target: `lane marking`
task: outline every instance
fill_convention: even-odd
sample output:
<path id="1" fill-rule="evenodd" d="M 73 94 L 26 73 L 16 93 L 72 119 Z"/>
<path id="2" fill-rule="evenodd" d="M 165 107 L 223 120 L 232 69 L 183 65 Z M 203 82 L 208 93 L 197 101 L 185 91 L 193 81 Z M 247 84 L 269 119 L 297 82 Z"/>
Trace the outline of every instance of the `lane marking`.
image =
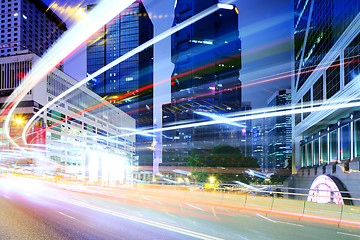
<path id="1" fill-rule="evenodd" d="M 360 238 L 360 235 L 351 234 L 342 232 L 338 232 L 336 233 L 341 234 L 355 237 Z"/>
<path id="2" fill-rule="evenodd" d="M 297 224 L 288 222 L 278 221 L 277 222 L 277 223 L 288 224 L 288 225 L 292 225 L 300 227 L 304 227 L 304 225 Z"/>
<path id="3" fill-rule="evenodd" d="M 217 216 L 215 212 L 214 207 L 212 207 L 212 211 L 215 217 L 217 217 Z"/>
<path id="4" fill-rule="evenodd" d="M 205 234 L 189 230 L 182 228 L 169 225 L 137 217 L 116 212 L 111 210 L 105 209 L 95 206 L 90 206 L 89 204 L 79 203 L 71 203 L 78 206 L 83 207 L 100 212 L 107 214 L 108 214 L 126 219 L 136 222 L 142 223 L 151 226 L 159 228 L 178 233 L 197 238 L 207 240 L 224 240 L 223 238 L 219 238 Z"/>
<path id="5" fill-rule="evenodd" d="M 202 208 L 197 207 L 190 204 L 185 204 L 191 207 L 199 210 L 204 211 Z"/>
<path id="6" fill-rule="evenodd" d="M 64 216 L 68 217 L 72 219 L 73 219 L 77 220 L 75 218 L 66 214 L 59 211 L 58 212 L 58 213 Z"/>
<path id="7" fill-rule="evenodd" d="M 255 214 L 258 216 L 271 222 L 276 223 L 277 223 L 277 222 L 271 219 L 261 215 L 262 214 Z"/>

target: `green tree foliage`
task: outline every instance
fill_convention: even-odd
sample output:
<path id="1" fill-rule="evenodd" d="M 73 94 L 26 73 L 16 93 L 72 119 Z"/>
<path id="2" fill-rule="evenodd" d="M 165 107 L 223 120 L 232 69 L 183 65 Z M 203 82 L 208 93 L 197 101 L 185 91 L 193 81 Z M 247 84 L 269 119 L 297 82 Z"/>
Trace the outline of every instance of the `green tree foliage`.
<path id="1" fill-rule="evenodd" d="M 241 153 L 240 149 L 227 145 L 218 145 L 213 148 L 211 152 L 208 156 L 191 154 L 188 160 L 188 166 L 193 167 L 222 167 L 253 168 L 258 168 L 259 166 L 256 159 L 252 157 L 246 157 Z"/>
<path id="2" fill-rule="evenodd" d="M 215 173 L 199 172 L 195 172 L 194 175 L 196 177 L 196 181 L 199 182 L 209 182 L 209 178 L 212 177 L 214 177 L 215 178 L 217 183 L 228 184 L 234 184 L 234 181 L 239 181 L 247 184 L 251 183 L 252 179 L 251 177 L 250 177 L 246 174 L 223 173 Z"/>
<path id="3" fill-rule="evenodd" d="M 291 171 L 287 169 L 283 169 L 276 172 L 276 173 L 271 176 L 270 181 L 273 183 L 282 183 L 291 175 Z"/>
<path id="4" fill-rule="evenodd" d="M 202 155 L 194 154 L 190 154 L 189 158 L 187 162 L 187 165 L 191 167 L 197 167 L 206 166 L 202 164 L 204 164 L 203 158 L 204 159 L 206 158 Z"/>

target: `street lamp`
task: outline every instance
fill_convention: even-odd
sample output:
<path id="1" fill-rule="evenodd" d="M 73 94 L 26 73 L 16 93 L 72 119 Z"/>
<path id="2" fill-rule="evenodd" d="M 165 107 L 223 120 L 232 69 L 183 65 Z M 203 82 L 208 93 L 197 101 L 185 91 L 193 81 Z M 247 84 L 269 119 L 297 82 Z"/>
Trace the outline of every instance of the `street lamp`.
<path id="1" fill-rule="evenodd" d="M 216 177 L 211 176 L 209 179 L 210 183 L 214 183 L 216 179 L 214 178 Z"/>
<path id="2" fill-rule="evenodd" d="M 19 118 L 18 118 L 16 119 L 15 120 L 16 124 L 20 125 L 23 124 L 23 119 Z"/>

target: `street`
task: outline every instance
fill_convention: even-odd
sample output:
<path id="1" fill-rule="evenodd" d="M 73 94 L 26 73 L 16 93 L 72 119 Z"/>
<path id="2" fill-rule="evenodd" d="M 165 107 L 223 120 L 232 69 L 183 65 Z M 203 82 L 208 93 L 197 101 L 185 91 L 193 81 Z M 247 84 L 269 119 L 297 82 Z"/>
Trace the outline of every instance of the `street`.
<path id="1" fill-rule="evenodd" d="M 339 229 L 333 225 L 329 225 L 299 222 L 249 211 L 234 211 L 233 209 L 217 208 L 206 205 L 194 205 L 190 203 L 174 200 L 170 198 L 158 197 L 151 195 L 138 196 L 134 191 L 127 191 L 126 189 L 108 190 L 104 188 L 92 189 L 88 191 L 66 190 L 37 180 L 8 177 L 0 179 L 1 196 L 0 201 L 0 229 L 1 239 L 305 239 L 317 239 L 321 238 L 330 239 L 355 239 L 360 238 L 360 229 Z"/>

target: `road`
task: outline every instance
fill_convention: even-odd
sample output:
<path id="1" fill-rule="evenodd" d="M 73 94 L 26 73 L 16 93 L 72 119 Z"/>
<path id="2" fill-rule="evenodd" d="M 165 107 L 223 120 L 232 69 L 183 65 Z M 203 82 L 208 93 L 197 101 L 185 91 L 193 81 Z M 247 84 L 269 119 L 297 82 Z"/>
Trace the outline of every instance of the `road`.
<path id="1" fill-rule="evenodd" d="M 140 195 L 125 189 L 116 190 L 96 189 L 81 190 L 77 189 L 62 189 L 57 186 L 26 178 L 4 177 L 0 179 L 0 239 L 116 239 L 273 239 L 360 239 L 360 229 L 341 229 L 334 225 L 316 224 L 312 222 L 300 222 L 294 219 L 283 219 L 258 212 L 246 211 L 234 211 L 234 209 L 216 208 L 206 205 L 193 204 L 181 201 L 177 201 L 170 197 L 160 197 L 144 194 Z"/>

